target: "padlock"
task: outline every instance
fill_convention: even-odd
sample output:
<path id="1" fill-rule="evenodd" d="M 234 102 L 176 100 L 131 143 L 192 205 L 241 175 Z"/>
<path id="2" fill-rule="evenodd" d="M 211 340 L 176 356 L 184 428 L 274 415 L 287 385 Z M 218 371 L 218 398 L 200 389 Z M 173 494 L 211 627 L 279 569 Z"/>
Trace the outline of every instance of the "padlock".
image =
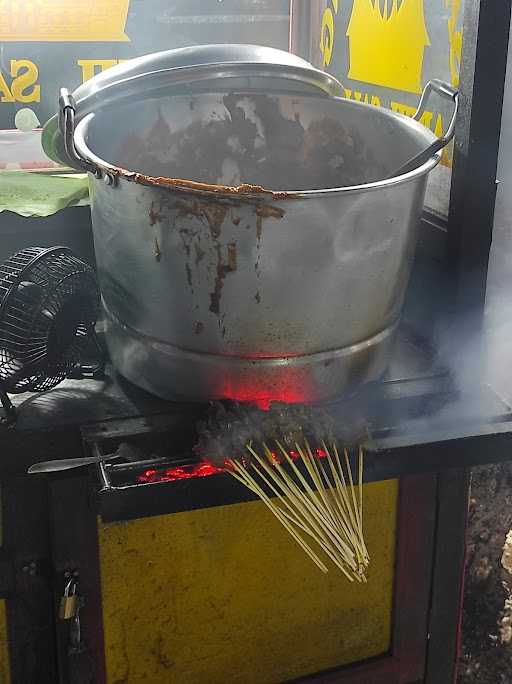
<path id="1" fill-rule="evenodd" d="M 69 620 L 75 617 L 77 613 L 78 603 L 78 597 L 76 591 L 77 587 L 77 583 L 75 579 L 71 578 L 66 585 L 63 596 L 61 597 L 59 611 L 59 618 L 63 620 Z"/>

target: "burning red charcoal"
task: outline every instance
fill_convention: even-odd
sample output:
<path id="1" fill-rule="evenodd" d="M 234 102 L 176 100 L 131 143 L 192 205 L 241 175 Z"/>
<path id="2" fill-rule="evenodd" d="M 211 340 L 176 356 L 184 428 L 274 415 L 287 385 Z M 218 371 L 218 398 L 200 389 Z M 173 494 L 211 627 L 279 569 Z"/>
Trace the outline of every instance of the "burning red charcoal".
<path id="1" fill-rule="evenodd" d="M 138 476 L 137 480 L 140 482 L 148 482 L 152 481 L 152 478 L 157 474 L 157 470 L 151 469 L 147 469 L 149 470 L 144 471 L 144 473 Z"/>
<path id="2" fill-rule="evenodd" d="M 139 483 L 146 483 L 169 482 L 187 479 L 208 477 L 223 472 L 223 469 L 207 461 L 201 463 L 189 466 L 169 468 L 159 470 L 149 469 L 145 471 L 136 478 Z"/>

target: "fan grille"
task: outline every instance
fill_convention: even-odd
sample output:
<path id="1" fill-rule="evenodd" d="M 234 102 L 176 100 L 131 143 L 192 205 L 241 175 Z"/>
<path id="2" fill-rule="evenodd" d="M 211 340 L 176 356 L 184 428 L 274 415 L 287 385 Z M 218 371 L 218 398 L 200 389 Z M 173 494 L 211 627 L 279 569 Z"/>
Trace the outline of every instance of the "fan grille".
<path id="1" fill-rule="evenodd" d="M 99 310 L 99 292 L 94 271 L 67 248 L 57 247 L 48 249 L 35 247 L 22 250 L 11 257 L 0 266 L 0 382 L 4 389 L 9 392 L 42 391 L 55 386 L 77 365 L 86 336 L 96 322 Z"/>

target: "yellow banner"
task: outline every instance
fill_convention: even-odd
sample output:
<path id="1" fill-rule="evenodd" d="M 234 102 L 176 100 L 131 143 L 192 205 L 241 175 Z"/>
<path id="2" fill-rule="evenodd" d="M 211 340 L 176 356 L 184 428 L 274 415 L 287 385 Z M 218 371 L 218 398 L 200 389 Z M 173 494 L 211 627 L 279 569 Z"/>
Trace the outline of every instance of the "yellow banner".
<path id="1" fill-rule="evenodd" d="M 352 0 L 352 4 L 328 0 L 321 19 L 319 45 L 321 56 L 320 65 L 330 70 L 342 83 L 345 97 L 376 106 L 385 106 L 410 117 L 415 113 L 416 107 L 399 102 L 400 93 L 420 94 L 427 80 L 424 74 L 425 50 L 432 46 L 426 19 L 428 4 L 425 0 Z M 448 61 L 445 68 L 453 86 L 458 87 L 462 45 L 462 34 L 461 17 L 463 0 L 440 0 L 447 11 L 440 15 L 442 21 L 446 21 L 446 30 Z M 424 112 L 421 122 L 440 138 L 445 128 L 441 112 Z M 453 147 L 451 143 L 442 153 L 441 163 L 451 168 Z M 346 86 L 347 80 L 370 84 L 369 92 L 363 92 Z M 372 85 L 389 89 L 393 92 L 381 102 L 379 94 L 371 90 Z M 343 42 L 347 36 L 347 62 L 338 57 L 346 50 Z M 341 34 L 340 26 L 344 27 Z"/>
<path id="2" fill-rule="evenodd" d="M 79 42 L 126 42 L 130 40 L 125 31 L 130 0 L 0 0 L 0 41 Z"/>
<path id="3" fill-rule="evenodd" d="M 367 0 L 354 0 L 352 12 L 347 31 L 350 53 L 350 67 L 348 78 L 407 92 L 421 93 L 424 49 L 431 44 L 427 30 L 422 0 L 402 0 L 400 7 L 397 0 L 393 0 L 389 9 L 386 1 L 383 12 L 380 2 L 371 3 Z"/>

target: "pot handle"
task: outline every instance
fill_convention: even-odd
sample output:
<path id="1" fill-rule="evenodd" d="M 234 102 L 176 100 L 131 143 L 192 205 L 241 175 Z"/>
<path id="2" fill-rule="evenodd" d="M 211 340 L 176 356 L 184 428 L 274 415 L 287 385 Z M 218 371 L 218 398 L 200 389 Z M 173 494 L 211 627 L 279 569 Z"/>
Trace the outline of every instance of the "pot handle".
<path id="1" fill-rule="evenodd" d="M 65 88 L 60 89 L 59 106 L 59 128 L 63 138 L 65 151 L 67 156 L 72 163 L 72 165 L 85 171 L 94 174 L 96 177 L 101 178 L 101 170 L 94 164 L 88 160 L 80 156 L 77 151 L 74 143 L 76 104 L 72 94 Z"/>
<path id="2" fill-rule="evenodd" d="M 448 99 L 453 102 L 453 113 L 448 128 L 444 134 L 436 140 L 427 148 L 418 154 L 403 165 L 389 177 L 395 177 L 409 172 L 414 170 L 425 163 L 448 144 L 454 136 L 456 120 L 458 111 L 459 97 L 458 90 L 445 82 L 437 79 L 433 79 L 426 84 L 424 89 L 417 109 L 412 118 L 419 122 L 423 115 L 431 93 L 433 91 L 439 95 Z"/>

